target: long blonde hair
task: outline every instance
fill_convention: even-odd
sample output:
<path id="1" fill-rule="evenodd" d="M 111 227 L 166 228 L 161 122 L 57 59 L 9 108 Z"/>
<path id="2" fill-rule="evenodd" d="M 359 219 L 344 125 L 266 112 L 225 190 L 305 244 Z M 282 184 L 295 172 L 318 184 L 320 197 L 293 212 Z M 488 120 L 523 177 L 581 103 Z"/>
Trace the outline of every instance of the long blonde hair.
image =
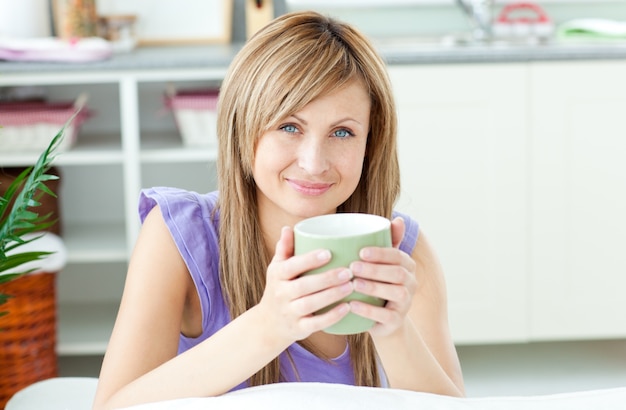
<path id="1" fill-rule="evenodd" d="M 384 63 L 367 39 L 351 26 L 314 12 L 295 12 L 281 16 L 262 29 L 245 44 L 233 61 L 222 84 L 218 109 L 218 137 L 219 141 L 218 170 L 220 225 L 220 276 L 222 289 L 233 319 L 258 304 L 264 291 L 266 270 L 272 255 L 268 253 L 259 224 L 255 182 L 251 173 L 257 141 L 263 132 L 283 118 L 296 112 L 315 99 L 341 87 L 354 80 L 360 80 L 367 87 L 371 100 L 370 130 L 361 180 L 352 196 L 338 208 L 337 212 L 363 212 L 389 217 L 399 192 L 399 170 L 396 149 L 396 113 L 390 85 Z M 348 341 L 357 385 L 380 386 L 375 349 L 368 333 L 348 336 Z M 277 357 L 249 379 L 252 386 L 282 381 Z"/>

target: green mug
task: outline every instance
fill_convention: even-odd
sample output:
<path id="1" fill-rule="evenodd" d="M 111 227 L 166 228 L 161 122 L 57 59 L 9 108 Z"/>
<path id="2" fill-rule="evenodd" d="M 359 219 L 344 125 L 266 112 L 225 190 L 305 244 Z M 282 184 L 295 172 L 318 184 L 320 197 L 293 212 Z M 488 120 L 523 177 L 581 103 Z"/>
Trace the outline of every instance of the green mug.
<path id="1" fill-rule="evenodd" d="M 359 253 L 362 248 L 370 246 L 383 247 L 391 247 L 391 225 L 388 219 L 380 216 L 361 213 L 337 213 L 309 218 L 297 223 L 294 228 L 295 246 L 295 255 L 303 254 L 313 250 L 322 249 L 328 249 L 332 255 L 330 262 L 319 268 L 306 272 L 307 275 L 328 271 L 330 269 L 340 267 L 349 267 L 350 263 L 360 259 Z M 324 330 L 326 333 L 343 335 L 360 333 L 368 330 L 374 325 L 374 321 L 349 312 L 345 317 L 335 324 Z M 381 299 L 365 295 L 355 291 L 340 301 L 315 313 L 324 313 L 339 303 L 347 301 L 357 300 L 381 307 L 386 302 Z"/>

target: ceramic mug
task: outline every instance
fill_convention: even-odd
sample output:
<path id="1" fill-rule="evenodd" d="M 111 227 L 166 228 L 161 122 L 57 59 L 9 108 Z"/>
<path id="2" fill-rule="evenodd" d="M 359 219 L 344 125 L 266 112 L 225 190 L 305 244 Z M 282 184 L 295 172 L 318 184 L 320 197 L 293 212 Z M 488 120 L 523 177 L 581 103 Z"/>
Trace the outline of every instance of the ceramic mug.
<path id="1" fill-rule="evenodd" d="M 359 253 L 362 248 L 371 246 L 382 247 L 391 247 L 391 225 L 388 219 L 380 216 L 361 213 L 338 213 L 309 218 L 297 223 L 294 228 L 295 246 L 295 254 L 300 255 L 313 250 L 328 249 L 332 256 L 330 262 L 323 266 L 305 273 L 312 274 L 324 272 L 336 267 L 349 267 L 351 262 L 359 260 Z M 363 332 L 369 329 L 374 325 L 374 321 L 349 312 L 343 319 L 326 329 L 325 332 L 333 334 L 354 334 Z M 384 300 L 365 295 L 358 292 L 354 292 L 339 302 L 331 305 L 317 312 L 322 313 L 327 311 L 341 302 L 357 300 L 378 306 L 382 306 L 385 302 Z"/>

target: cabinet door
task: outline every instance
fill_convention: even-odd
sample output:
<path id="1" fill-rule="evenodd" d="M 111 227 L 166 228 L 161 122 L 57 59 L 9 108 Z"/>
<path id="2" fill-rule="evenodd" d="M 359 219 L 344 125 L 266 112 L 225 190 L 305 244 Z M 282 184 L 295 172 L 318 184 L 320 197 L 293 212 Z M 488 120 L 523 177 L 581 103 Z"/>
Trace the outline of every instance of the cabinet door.
<path id="1" fill-rule="evenodd" d="M 436 250 L 447 278 L 451 330 L 456 344 L 527 340 L 527 201 L 526 168 L 527 156 L 526 137 L 527 67 L 515 64 L 477 64 L 473 65 L 423 66 L 396 66 L 389 69 L 398 104 L 399 124 L 399 150 L 402 180 L 402 191 L 398 209 L 409 213 L 416 219 Z"/>
<path id="2" fill-rule="evenodd" d="M 532 201 L 531 268 L 532 292 L 532 336 L 537 339 L 626 337 L 625 300 L 626 279 L 626 62 L 536 63 L 532 65 Z"/>

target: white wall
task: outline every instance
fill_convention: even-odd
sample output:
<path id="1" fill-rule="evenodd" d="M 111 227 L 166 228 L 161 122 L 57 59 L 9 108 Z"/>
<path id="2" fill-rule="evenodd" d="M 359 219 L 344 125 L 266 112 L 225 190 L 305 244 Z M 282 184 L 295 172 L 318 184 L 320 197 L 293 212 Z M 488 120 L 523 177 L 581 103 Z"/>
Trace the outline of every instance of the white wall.
<path id="1" fill-rule="evenodd" d="M 381 0 L 287 0 L 287 10 L 311 8 L 337 17 L 354 24 L 367 34 L 376 37 L 444 34 L 461 31 L 468 29 L 468 21 L 454 0 Z M 626 0 L 591 1 L 577 0 L 543 0 L 538 2 L 556 25 L 575 18 L 602 18 L 626 21 Z M 498 15 L 504 4 L 513 2 L 513 0 L 497 0 L 494 15 Z"/>
<path id="2" fill-rule="evenodd" d="M 398 35 L 402 36 L 428 34 L 438 34 L 467 29 L 467 21 L 453 0 L 274 0 L 276 14 L 298 9 L 313 9 L 330 14 L 356 25 L 368 35 L 381 37 Z M 593 17 L 613 19 L 626 21 L 626 0 L 604 0 L 600 1 L 578 0 L 544 0 L 538 2 L 557 24 L 575 18 Z M 233 25 L 233 41 L 245 40 L 245 29 L 244 0 L 234 0 Z M 104 12 L 113 13 L 121 0 L 98 0 L 98 8 Z M 510 3 L 515 0 L 496 0 L 496 14 L 503 4 Z M 172 24 L 184 24 L 184 20 L 178 21 L 176 16 L 172 16 Z"/>

